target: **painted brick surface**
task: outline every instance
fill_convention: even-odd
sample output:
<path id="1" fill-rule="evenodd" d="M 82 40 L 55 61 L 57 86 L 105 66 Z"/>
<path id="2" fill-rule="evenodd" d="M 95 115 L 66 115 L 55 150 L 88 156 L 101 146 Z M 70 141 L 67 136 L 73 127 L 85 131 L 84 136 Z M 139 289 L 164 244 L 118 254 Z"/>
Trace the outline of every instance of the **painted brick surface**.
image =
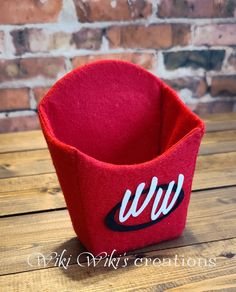
<path id="1" fill-rule="evenodd" d="M 20 0 L 2 0 L 0 12 L 0 132 L 17 131 L 35 129 L 39 127 L 37 116 L 37 104 L 53 84 L 58 79 L 72 69 L 96 60 L 107 59 L 114 59 L 125 60 L 141 66 L 160 77 L 177 91 L 180 97 L 191 109 L 198 114 L 236 111 L 236 49 L 236 0 L 230 0 L 154 0 L 134 0 L 130 1 L 122 0 Z"/>

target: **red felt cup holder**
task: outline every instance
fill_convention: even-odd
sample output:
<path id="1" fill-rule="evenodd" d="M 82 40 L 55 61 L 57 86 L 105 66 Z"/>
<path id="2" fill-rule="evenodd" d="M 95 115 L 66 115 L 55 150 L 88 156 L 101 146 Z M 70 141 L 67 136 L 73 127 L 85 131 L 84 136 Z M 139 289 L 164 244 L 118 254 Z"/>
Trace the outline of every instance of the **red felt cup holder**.
<path id="1" fill-rule="evenodd" d="M 66 75 L 53 86 L 40 103 L 38 110 L 41 124 L 67 205 L 74 229 L 79 239 L 87 249 L 95 254 L 102 252 L 110 253 L 114 250 L 120 253 L 177 237 L 182 233 L 185 225 L 195 164 L 200 142 L 204 132 L 204 123 L 184 105 L 174 91 L 158 78 L 140 67 L 127 62 L 111 60 L 95 62 L 78 68 Z"/>

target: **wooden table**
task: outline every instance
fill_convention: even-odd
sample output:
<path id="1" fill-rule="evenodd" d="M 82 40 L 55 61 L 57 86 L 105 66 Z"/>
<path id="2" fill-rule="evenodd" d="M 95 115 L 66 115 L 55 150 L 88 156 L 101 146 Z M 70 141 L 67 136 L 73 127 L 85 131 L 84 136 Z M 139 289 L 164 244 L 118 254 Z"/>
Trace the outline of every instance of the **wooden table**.
<path id="1" fill-rule="evenodd" d="M 1 217 L 0 226 L 1 243 L 0 290 L 4 292 L 15 291 L 149 291 L 236 291 L 236 138 L 236 114 L 224 114 L 211 116 L 206 118 L 207 131 L 200 149 L 193 186 L 187 224 L 184 234 L 180 238 L 153 246 L 128 254 L 129 263 L 127 267 L 115 269 L 111 267 L 104 267 L 104 261 L 95 267 L 80 267 L 76 262 L 76 258 L 84 249 L 75 236 L 64 201 L 45 142 L 40 131 L 36 131 L 5 134 L 0 135 L 0 213 Z M 71 260 L 67 269 L 56 266 L 53 260 L 45 262 L 36 260 L 39 252 L 46 256 L 53 252 L 57 252 L 58 256 L 66 249 L 65 257 L 71 256 Z M 175 259 L 192 258 L 193 267 L 173 264 L 163 264 L 163 259 Z M 138 266 L 134 264 L 136 258 L 143 258 L 142 264 Z M 154 265 L 152 260 L 156 258 L 161 259 L 161 265 Z M 199 258 L 205 260 L 205 265 L 195 263 Z M 208 266 L 211 258 L 215 265 Z M 147 265 L 145 259 L 151 259 Z"/>

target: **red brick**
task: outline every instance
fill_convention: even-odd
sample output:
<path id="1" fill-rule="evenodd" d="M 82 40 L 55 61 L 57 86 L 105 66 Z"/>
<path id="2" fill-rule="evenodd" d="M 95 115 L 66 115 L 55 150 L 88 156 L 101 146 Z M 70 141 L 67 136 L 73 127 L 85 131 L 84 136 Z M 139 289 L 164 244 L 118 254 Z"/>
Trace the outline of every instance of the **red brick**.
<path id="1" fill-rule="evenodd" d="M 145 18 L 152 14 L 152 8 L 151 1 L 145 0 L 135 0 L 131 1 L 121 0 L 116 0 L 114 6 L 110 0 L 74 0 L 78 17 L 80 22 L 108 21 L 123 20 L 129 20 L 141 18 Z"/>
<path id="2" fill-rule="evenodd" d="M 38 88 L 34 88 L 33 91 L 35 99 L 38 105 L 39 102 L 46 93 L 50 88 L 48 87 L 36 87 Z"/>
<path id="3" fill-rule="evenodd" d="M 20 88 L 18 89 L 0 89 L 0 110 L 2 111 L 9 110 L 24 109 L 28 109 L 30 108 L 29 99 L 29 89 L 25 88 Z"/>
<path id="4" fill-rule="evenodd" d="M 62 0 L 48 0 L 44 1 L 40 0 L 21 0 L 16 2 L 15 0 L 1 0 L 0 17 L 0 24 L 17 24 L 34 23 L 49 22 L 53 22 L 57 21 L 59 13 L 62 7 Z"/>
<path id="5" fill-rule="evenodd" d="M 12 31 L 11 33 L 16 52 L 17 55 L 22 54 L 28 52 L 46 52 L 59 49 L 67 50 L 71 48 L 71 43 L 72 35 L 68 33 L 62 32 L 55 32 L 53 33 L 43 29 L 30 29 L 26 28 Z"/>
<path id="6" fill-rule="evenodd" d="M 112 47 L 136 48 L 166 48 L 171 47 L 172 43 L 172 32 L 171 25 L 152 25 L 147 27 L 139 25 L 125 26 L 120 26 L 112 27 L 107 31 L 107 35 L 109 40 Z"/>
<path id="7" fill-rule="evenodd" d="M 225 51 L 223 50 L 182 50 L 180 51 L 165 52 L 163 53 L 164 59 L 164 63 L 166 67 L 167 70 L 172 70 L 177 69 L 182 67 L 203 68 L 206 70 L 220 70 L 222 66 L 225 55 Z"/>
<path id="8" fill-rule="evenodd" d="M 3 31 L 0 31 L 0 53 L 3 53 L 4 51 L 4 35 Z"/>
<path id="9" fill-rule="evenodd" d="M 230 56 L 228 60 L 229 66 L 230 64 L 233 68 L 234 66 L 235 71 L 236 69 L 236 49 Z"/>
<path id="10" fill-rule="evenodd" d="M 72 63 L 74 68 L 91 62 L 96 60 L 107 59 L 115 59 L 127 61 L 137 64 L 149 70 L 153 69 L 155 61 L 155 58 L 153 54 L 143 53 L 117 53 L 115 54 L 96 55 L 82 56 L 81 56 L 73 58 Z"/>
<path id="11" fill-rule="evenodd" d="M 72 35 L 68 33 L 58 31 L 60 32 L 49 33 L 45 30 L 35 29 L 31 29 L 29 32 L 28 38 L 29 44 L 29 50 L 32 52 L 41 52 L 45 51 L 58 50 L 58 49 L 63 50 L 69 50 L 71 47 L 71 43 Z"/>
<path id="12" fill-rule="evenodd" d="M 111 47 L 137 48 L 168 48 L 174 45 L 187 45 L 189 41 L 190 35 L 190 28 L 188 25 L 174 24 L 176 25 L 164 24 L 156 24 L 158 25 L 141 26 L 143 25 L 120 26 L 113 26 L 107 30 L 107 36 L 109 40 Z"/>
<path id="13" fill-rule="evenodd" d="M 4 81 L 22 79 L 27 79 L 41 76 L 49 78 L 57 78 L 58 73 L 65 73 L 65 63 L 64 58 L 34 58 L 22 59 L 18 58 L 13 60 L 0 60 L 0 81 Z"/>
<path id="14" fill-rule="evenodd" d="M 190 26 L 187 25 L 175 24 L 176 25 L 172 25 L 172 38 L 173 38 L 172 42 L 175 47 L 175 45 L 178 46 L 178 45 L 183 46 L 188 45 L 190 42 L 191 35 L 190 30 Z"/>
<path id="15" fill-rule="evenodd" d="M 100 29 L 96 29 L 84 28 L 79 31 L 75 33 L 73 33 L 73 43 L 75 43 L 76 47 L 80 49 L 99 49 L 101 45 L 102 37 L 102 30 Z"/>
<path id="16" fill-rule="evenodd" d="M 18 30 L 14 30 L 10 33 L 12 37 L 13 42 L 15 49 L 15 53 L 18 55 L 22 54 L 26 52 L 29 52 L 28 32 L 30 30 L 26 29 L 22 29 Z"/>
<path id="17" fill-rule="evenodd" d="M 9 132 L 21 131 L 30 130 L 40 129 L 38 118 L 36 114 L 35 115 L 29 116 L 10 117 L 4 118 L 0 118 L 0 133 Z"/>
<path id="18" fill-rule="evenodd" d="M 217 18 L 222 17 L 220 18 L 234 17 L 235 13 L 236 4 L 235 0 L 196 0 L 198 1 L 192 0 L 162 0 L 160 5 L 158 8 L 158 16 L 161 17 L 189 18 Z"/>
<path id="19" fill-rule="evenodd" d="M 224 45 L 235 45 L 236 43 L 236 23 L 231 23 L 227 24 L 213 24 L 198 26 L 194 29 L 193 41 L 194 45 L 207 45 L 211 46 Z"/>
<path id="20" fill-rule="evenodd" d="M 234 110 L 234 106 L 236 105 L 236 102 L 232 100 L 233 101 L 221 100 L 217 100 L 219 101 L 205 102 L 204 102 L 192 105 L 188 105 L 196 114 L 201 115 L 218 113 L 231 112 Z"/>
<path id="21" fill-rule="evenodd" d="M 179 91 L 183 89 L 188 89 L 192 91 L 193 92 L 193 96 L 194 98 L 198 98 L 206 94 L 207 90 L 207 84 L 205 79 L 204 78 L 196 77 L 181 77 L 183 78 L 179 78 L 168 80 L 164 80 L 165 82 L 175 90 Z"/>
<path id="22" fill-rule="evenodd" d="M 223 76 L 223 75 L 221 76 L 216 76 L 212 77 L 211 90 L 211 94 L 214 96 L 220 95 L 231 96 L 236 96 L 236 75 Z"/>

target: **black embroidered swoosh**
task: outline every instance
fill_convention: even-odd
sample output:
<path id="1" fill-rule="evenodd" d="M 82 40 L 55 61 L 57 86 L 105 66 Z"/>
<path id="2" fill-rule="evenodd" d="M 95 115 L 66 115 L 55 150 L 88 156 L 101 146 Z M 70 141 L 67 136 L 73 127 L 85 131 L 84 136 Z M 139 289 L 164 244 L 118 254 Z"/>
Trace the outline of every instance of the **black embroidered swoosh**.
<path id="1" fill-rule="evenodd" d="M 133 231 L 142 229 L 153 225 L 159 222 L 171 214 L 180 204 L 183 201 L 184 197 L 184 193 L 183 188 L 182 188 L 175 204 L 171 210 L 166 214 L 154 220 L 148 222 L 135 225 L 122 225 L 115 221 L 115 216 L 116 212 L 120 209 L 122 202 L 120 202 L 109 212 L 105 218 L 105 222 L 107 226 L 111 229 L 115 231 L 123 232 L 128 231 Z M 167 190 L 169 185 L 168 184 L 164 184 L 164 185 L 157 186 L 156 191 L 160 188 L 164 189 L 162 190 Z M 148 188 L 144 190 L 143 191 L 141 195 L 141 196 L 147 194 L 149 190 L 149 188 Z M 174 184 L 172 192 L 175 192 L 177 188 L 177 184 Z M 135 195 L 134 195 L 130 197 L 129 201 L 131 201 L 134 199 Z"/>

